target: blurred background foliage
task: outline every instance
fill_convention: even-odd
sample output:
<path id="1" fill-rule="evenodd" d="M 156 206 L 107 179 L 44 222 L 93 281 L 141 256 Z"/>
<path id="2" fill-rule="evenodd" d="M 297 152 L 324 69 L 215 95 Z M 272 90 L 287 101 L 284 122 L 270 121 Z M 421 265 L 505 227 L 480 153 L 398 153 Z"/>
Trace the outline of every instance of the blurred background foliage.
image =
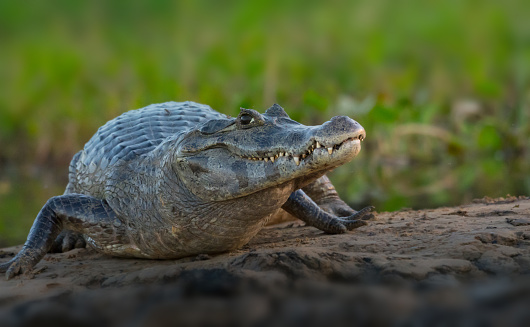
<path id="1" fill-rule="evenodd" d="M 293 118 L 307 124 L 320 124 L 337 114 L 348 115 L 363 124 L 368 136 L 360 155 L 351 163 L 333 172 L 331 177 L 343 198 L 355 208 L 372 203 L 380 211 L 405 207 L 422 208 L 465 203 L 477 197 L 530 194 L 530 92 L 530 2 L 506 0 L 386 1 L 371 0 L 351 1 L 138 1 L 0 0 L 0 203 L 0 246 L 23 242 L 36 214 L 49 197 L 65 191 L 68 161 L 103 123 L 125 111 L 160 102 L 189 100 L 205 103 L 226 114 L 236 115 L 241 106 L 262 111 L 277 101 Z"/>

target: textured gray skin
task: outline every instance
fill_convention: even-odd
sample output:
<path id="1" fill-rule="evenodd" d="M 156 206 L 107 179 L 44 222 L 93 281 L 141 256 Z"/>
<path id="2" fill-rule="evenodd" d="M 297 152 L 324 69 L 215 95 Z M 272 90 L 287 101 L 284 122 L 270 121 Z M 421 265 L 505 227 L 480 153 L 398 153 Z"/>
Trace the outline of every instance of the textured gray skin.
<path id="1" fill-rule="evenodd" d="M 275 105 L 262 114 L 250 109 L 243 109 L 237 118 L 227 117 L 202 104 L 167 102 L 127 112 L 101 127 L 80 152 L 75 155 L 70 165 L 69 182 L 64 195 L 51 198 L 39 213 L 22 250 L 10 261 L 0 265 L 0 272 L 6 272 L 7 279 L 29 270 L 50 250 L 65 251 L 88 244 L 98 251 L 115 256 L 160 259 L 176 258 L 205 253 L 215 253 L 237 249 L 245 244 L 275 215 L 283 210 L 328 233 L 341 233 L 366 224 L 363 219 L 370 216 L 371 206 L 356 213 L 341 200 L 324 173 L 351 160 L 360 150 L 360 143 L 365 136 L 364 128 L 348 117 L 339 116 L 320 126 L 304 126 L 290 119 L 281 106 Z"/>

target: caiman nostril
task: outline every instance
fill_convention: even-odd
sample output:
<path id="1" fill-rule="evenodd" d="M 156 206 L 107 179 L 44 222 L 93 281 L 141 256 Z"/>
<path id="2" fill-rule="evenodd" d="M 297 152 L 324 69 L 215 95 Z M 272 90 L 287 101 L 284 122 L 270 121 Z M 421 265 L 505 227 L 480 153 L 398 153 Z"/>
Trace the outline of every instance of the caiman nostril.
<path id="1" fill-rule="evenodd" d="M 366 138 L 366 134 L 365 130 L 361 127 L 361 132 L 360 130 L 358 138 L 361 142 L 362 141 Z"/>

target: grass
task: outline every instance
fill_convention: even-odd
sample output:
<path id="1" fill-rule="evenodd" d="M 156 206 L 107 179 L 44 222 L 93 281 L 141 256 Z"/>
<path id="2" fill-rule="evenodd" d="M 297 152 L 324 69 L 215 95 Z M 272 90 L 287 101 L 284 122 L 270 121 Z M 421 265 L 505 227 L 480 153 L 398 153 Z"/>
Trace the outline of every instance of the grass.
<path id="1" fill-rule="evenodd" d="M 0 177 L 0 245 L 22 242 L 39 209 L 50 196 L 63 193 L 68 162 L 101 124 L 125 111 L 158 102 L 191 100 L 208 104 L 222 112 L 234 115 L 241 106 L 264 110 L 275 102 L 280 103 L 293 118 L 307 124 L 319 124 L 338 114 L 350 115 L 366 128 L 368 136 L 360 156 L 351 163 L 335 171 L 331 176 L 342 196 L 355 207 L 371 203 L 381 210 L 461 204 L 476 197 L 530 194 L 530 149 L 527 141 L 530 137 L 530 21 L 527 17 L 530 7 L 525 1 L 330 1 L 265 1 L 191 2 L 159 1 L 26 1 L 23 5 L 11 0 L 0 2 Z"/>

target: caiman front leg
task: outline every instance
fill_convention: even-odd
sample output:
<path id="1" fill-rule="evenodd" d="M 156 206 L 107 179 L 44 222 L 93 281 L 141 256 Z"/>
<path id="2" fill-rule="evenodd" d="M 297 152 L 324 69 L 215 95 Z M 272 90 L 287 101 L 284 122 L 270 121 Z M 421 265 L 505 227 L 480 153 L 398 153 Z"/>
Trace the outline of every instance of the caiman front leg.
<path id="1" fill-rule="evenodd" d="M 63 229 L 85 234 L 93 237 L 104 243 L 124 242 L 125 228 L 112 209 L 105 201 L 84 195 L 76 194 L 69 194 L 51 198 L 40 211 L 30 231 L 27 239 L 21 251 L 10 261 L 0 265 L 0 272 L 6 272 L 6 278 L 9 279 L 19 274 L 30 271 L 45 255 L 52 247 L 54 241 Z"/>
<path id="2" fill-rule="evenodd" d="M 349 216 L 357 212 L 357 211 L 353 209 L 340 198 L 335 188 L 327 176 L 325 175 L 304 187 L 303 190 L 317 205 L 325 211 L 334 215 L 342 217 Z"/>
<path id="3" fill-rule="evenodd" d="M 363 226 L 367 224 L 363 218 L 371 217 L 370 211 L 374 208 L 373 206 L 366 207 L 346 217 L 337 217 L 323 210 L 308 196 L 301 190 L 297 190 L 291 194 L 286 202 L 282 207 L 285 211 L 307 223 L 309 225 L 317 228 L 325 232 L 335 234 L 343 233 L 350 230 Z"/>

